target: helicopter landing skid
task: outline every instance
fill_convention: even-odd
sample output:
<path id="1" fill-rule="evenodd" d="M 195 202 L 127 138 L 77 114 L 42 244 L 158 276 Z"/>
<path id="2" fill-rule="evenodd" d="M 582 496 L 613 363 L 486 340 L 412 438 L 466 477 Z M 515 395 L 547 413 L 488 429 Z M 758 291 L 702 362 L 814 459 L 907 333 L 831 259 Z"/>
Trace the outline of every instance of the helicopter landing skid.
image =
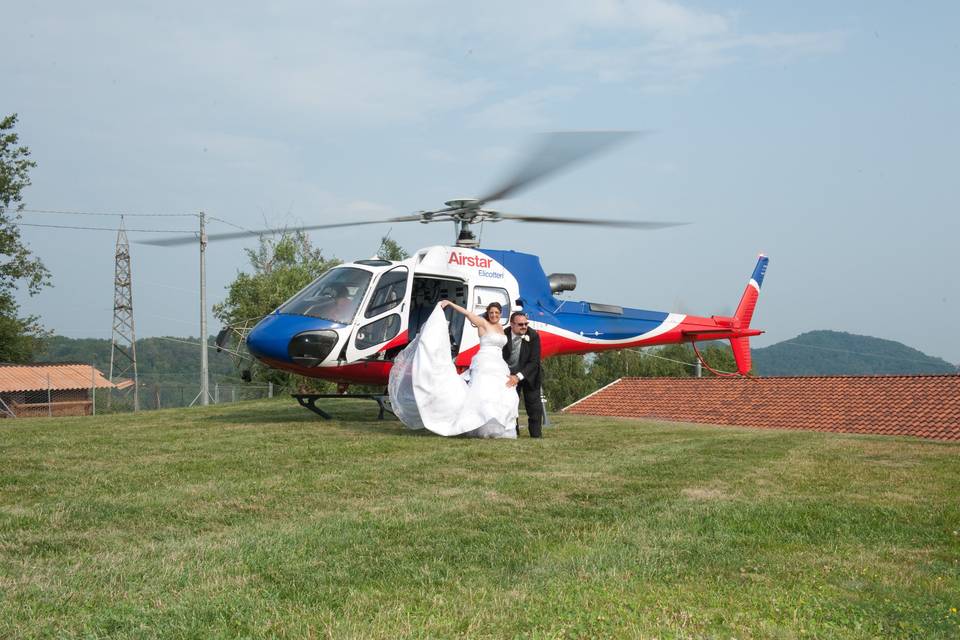
<path id="1" fill-rule="evenodd" d="M 321 399 L 345 398 L 352 399 L 371 399 L 377 402 L 379 409 L 378 420 L 383 420 L 385 412 L 395 415 L 393 411 L 386 405 L 387 396 L 382 395 L 370 394 L 291 394 L 298 402 L 301 406 L 310 410 L 326 420 L 330 420 L 334 418 L 316 405 L 316 400 Z"/>

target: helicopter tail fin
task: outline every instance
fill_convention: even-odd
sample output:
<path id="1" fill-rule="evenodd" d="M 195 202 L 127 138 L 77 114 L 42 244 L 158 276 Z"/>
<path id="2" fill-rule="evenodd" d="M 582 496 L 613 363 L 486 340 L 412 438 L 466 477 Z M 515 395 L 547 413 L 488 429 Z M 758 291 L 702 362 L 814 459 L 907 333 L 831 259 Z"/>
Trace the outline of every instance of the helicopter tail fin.
<path id="1" fill-rule="evenodd" d="M 756 266 L 746 287 L 737 308 L 734 317 L 740 329 L 748 329 L 751 322 L 769 260 L 767 256 L 760 254 Z M 749 372 L 752 362 L 749 341 L 749 335 L 730 338 L 730 342 L 737 368 L 738 373 L 745 375 Z"/>

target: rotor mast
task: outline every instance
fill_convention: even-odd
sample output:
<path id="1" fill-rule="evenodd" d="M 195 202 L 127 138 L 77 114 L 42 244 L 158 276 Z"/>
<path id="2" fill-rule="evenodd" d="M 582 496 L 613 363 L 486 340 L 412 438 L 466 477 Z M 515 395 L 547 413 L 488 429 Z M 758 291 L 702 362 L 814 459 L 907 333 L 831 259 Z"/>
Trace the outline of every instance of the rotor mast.
<path id="1" fill-rule="evenodd" d="M 479 242 L 477 238 L 470 228 L 470 222 L 466 221 L 460 221 L 454 225 L 459 225 L 459 229 L 455 243 L 457 247 L 475 248 L 479 246 Z"/>
<path id="2" fill-rule="evenodd" d="M 448 216 L 454 223 L 456 237 L 454 242 L 457 247 L 474 248 L 479 247 L 479 241 L 469 226 L 483 221 L 489 213 L 480 209 L 482 202 L 473 198 L 460 198 L 444 202 L 448 209 L 439 211 L 440 217 Z M 430 215 L 429 221 L 434 219 L 434 215 Z M 434 212 L 424 212 L 430 214 Z"/>

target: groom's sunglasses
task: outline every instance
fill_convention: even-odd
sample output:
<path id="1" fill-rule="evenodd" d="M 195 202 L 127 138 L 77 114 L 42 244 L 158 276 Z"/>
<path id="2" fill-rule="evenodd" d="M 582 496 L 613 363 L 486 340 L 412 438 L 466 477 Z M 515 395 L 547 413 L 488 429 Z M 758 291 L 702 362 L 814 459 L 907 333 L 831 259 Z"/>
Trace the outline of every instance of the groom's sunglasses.
<path id="1" fill-rule="evenodd" d="M 519 323 L 515 323 L 517 327 L 524 327 L 528 326 L 529 323 L 521 323 L 517 322 Z"/>

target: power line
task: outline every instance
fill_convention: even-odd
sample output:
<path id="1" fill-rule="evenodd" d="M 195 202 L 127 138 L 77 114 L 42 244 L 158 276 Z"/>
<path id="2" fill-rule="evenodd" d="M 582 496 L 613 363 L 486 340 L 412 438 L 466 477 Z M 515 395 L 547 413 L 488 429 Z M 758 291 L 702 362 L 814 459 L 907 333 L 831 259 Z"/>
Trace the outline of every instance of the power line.
<path id="1" fill-rule="evenodd" d="M 100 212 L 69 210 L 31 209 L 25 208 L 18 211 L 21 212 L 43 214 L 74 215 L 96 216 L 137 217 L 197 217 L 199 214 L 189 213 L 132 213 Z"/>
<path id="2" fill-rule="evenodd" d="M 199 214 L 185 213 L 181 214 L 169 213 L 122 213 L 35 209 L 22 209 L 18 212 L 41 214 L 70 215 L 125 217 L 198 217 Z M 29 223 L 16 221 L 13 223 L 23 226 L 30 227 L 57 228 L 77 230 L 92 230 L 117 231 L 111 228 Z M 211 216 L 207 216 L 208 220 L 216 221 L 248 233 L 254 236 L 263 235 L 263 232 L 257 232 L 227 220 Z M 163 230 L 141 229 L 126 229 L 132 232 L 183 234 L 196 234 L 195 230 Z M 274 232 L 279 232 L 283 229 L 278 229 Z"/>
<path id="3" fill-rule="evenodd" d="M 842 349 L 817 346 L 801 343 L 794 340 L 787 340 L 777 344 L 788 344 L 815 349 L 863 356 L 883 358 L 928 365 L 929 366 L 940 366 L 932 362 L 877 353 L 859 352 Z M 696 367 L 696 363 L 689 363 L 668 358 L 643 351 L 632 349 L 626 349 L 626 351 L 630 351 L 638 354 L 692 367 Z"/>
<path id="4" fill-rule="evenodd" d="M 202 342 L 198 340 L 197 341 L 193 341 L 170 337 L 168 336 L 155 336 L 151 338 L 143 338 L 146 339 L 151 339 L 164 340 L 168 341 L 175 342 L 197 346 L 201 346 Z M 216 345 L 212 345 L 206 344 L 208 350 L 212 349 L 215 350 L 217 349 Z"/>
<path id="5" fill-rule="evenodd" d="M 173 342 L 177 342 L 187 344 L 194 346 L 205 346 L 207 351 L 214 350 L 218 353 L 223 352 L 243 358 L 245 356 L 238 351 L 224 347 L 208 344 L 198 341 L 191 341 L 164 336 L 157 336 L 151 339 L 165 340 Z"/>
<path id="6" fill-rule="evenodd" d="M 77 230 L 104 231 L 117 232 L 116 228 L 95 227 L 66 225 L 57 225 L 30 223 L 15 221 L 14 224 L 25 227 L 30 227 L 51 228 Z M 125 229 L 129 232 L 156 233 L 162 233 L 171 234 L 180 233 L 184 234 L 197 233 L 193 230 L 180 230 L 158 229 Z"/>
<path id="7" fill-rule="evenodd" d="M 692 363 L 681 361 L 634 349 L 625 349 L 625 351 L 633 352 L 642 355 L 663 360 L 674 363 L 696 368 L 701 362 L 700 361 Z M 715 370 L 711 369 L 712 371 L 719 374 L 736 375 L 736 373 L 719 370 Z M 705 361 L 701 363 L 710 369 L 710 368 Z"/>
<path id="8" fill-rule="evenodd" d="M 915 359 L 876 353 L 863 352 L 859 352 L 842 349 L 817 346 L 797 342 L 793 339 L 784 341 L 777 344 L 791 344 L 798 346 L 820 350 L 837 352 L 863 356 L 883 358 L 923 364 L 930 366 L 939 366 L 936 363 Z"/>
<path id="9" fill-rule="evenodd" d="M 627 351 L 640 354 L 641 355 L 659 359 L 674 363 L 683 365 L 691 367 L 696 367 L 696 363 L 691 363 L 668 358 L 651 353 L 639 350 L 633 349 L 624 349 Z"/>
<path id="10" fill-rule="evenodd" d="M 244 231 L 253 235 L 262 235 L 262 232 L 259 234 L 256 232 L 231 222 L 223 219 L 211 216 L 207 216 L 207 219 L 223 223 L 233 227 L 240 230 Z"/>

